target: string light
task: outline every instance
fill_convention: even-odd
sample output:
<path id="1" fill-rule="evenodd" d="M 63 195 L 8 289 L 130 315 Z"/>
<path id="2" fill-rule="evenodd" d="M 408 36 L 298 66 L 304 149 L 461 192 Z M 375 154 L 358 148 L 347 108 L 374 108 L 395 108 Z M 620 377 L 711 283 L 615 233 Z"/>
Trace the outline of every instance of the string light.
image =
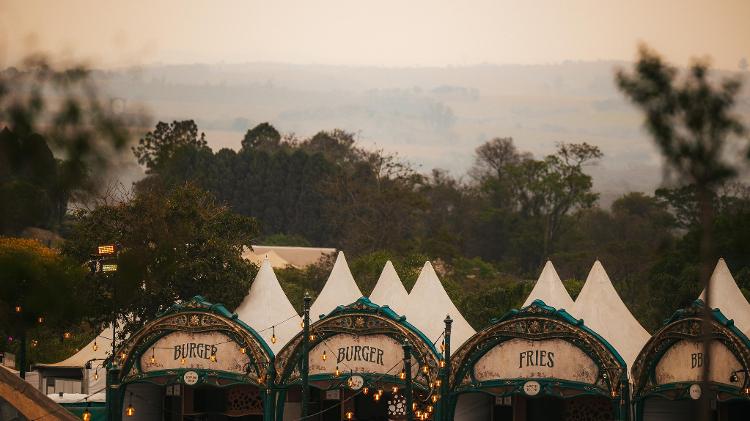
<path id="1" fill-rule="evenodd" d="M 422 368 L 423 373 L 427 374 L 429 371 L 429 369 L 428 365 L 425 364 Z"/>
<path id="2" fill-rule="evenodd" d="M 272 344 L 274 344 L 278 341 L 277 340 L 275 333 L 275 326 L 272 326 L 272 335 L 271 340 Z"/>
<path id="3" fill-rule="evenodd" d="M 40 325 L 41 324 L 44 322 L 44 318 L 43 316 L 39 316 L 37 319 L 37 321 Z"/>
<path id="4" fill-rule="evenodd" d="M 326 361 L 327 359 L 327 355 L 326 350 L 324 350 L 322 355 L 321 357 L 323 361 Z"/>
<path id="5" fill-rule="evenodd" d="M 180 363 L 183 365 L 185 365 L 186 361 L 185 357 L 182 357 Z"/>
<path id="6" fill-rule="evenodd" d="M 432 413 L 433 411 L 433 407 L 432 405 L 428 405 L 427 410 L 427 412 Z"/>
<path id="7" fill-rule="evenodd" d="M 439 363 L 440 367 L 443 368 L 444 368 L 446 364 L 445 362 L 446 361 L 441 359 Z"/>
<path id="8" fill-rule="evenodd" d="M 309 340 L 312 341 L 316 340 L 315 339 L 315 335 L 314 334 L 310 334 L 309 336 Z"/>
<path id="9" fill-rule="evenodd" d="M 244 354 L 246 353 L 246 349 L 245 347 L 241 347 L 240 350 L 241 353 Z"/>
<path id="10" fill-rule="evenodd" d="M 152 356 L 150 358 L 150 363 L 152 366 L 155 365 L 156 362 L 155 357 L 155 350 L 152 346 Z"/>
<path id="11" fill-rule="evenodd" d="M 348 420 L 352 420 L 353 418 L 353 413 L 352 411 L 348 411 L 347 413 L 346 411 L 346 419 Z"/>
<path id="12" fill-rule="evenodd" d="M 95 381 L 99 379 L 98 370 L 98 369 L 95 370 L 94 379 Z"/>
<path id="13" fill-rule="evenodd" d="M 125 352 L 122 352 L 120 356 L 121 360 L 125 360 L 127 355 L 126 354 Z"/>
<path id="14" fill-rule="evenodd" d="M 397 394 L 399 390 L 398 386 L 393 386 L 392 388 L 392 392 L 393 394 Z"/>
<path id="15" fill-rule="evenodd" d="M 95 340 L 92 347 L 92 348 L 95 353 L 98 349 L 98 346 L 96 340 Z"/>
<path id="16" fill-rule="evenodd" d="M 432 395 L 431 397 L 432 403 L 436 403 L 437 402 L 439 398 L 438 395 Z"/>
<path id="17" fill-rule="evenodd" d="M 17 313 L 21 313 L 22 311 L 22 307 L 20 305 L 16 305 L 15 308 L 15 312 Z"/>
<path id="18" fill-rule="evenodd" d="M 401 373 L 400 371 L 399 378 L 402 380 L 404 380 L 406 377 L 405 369 L 402 368 Z"/>
<path id="19" fill-rule="evenodd" d="M 32 347 L 37 347 L 38 343 L 39 342 L 35 339 L 32 339 L 31 344 Z"/>
<path id="20" fill-rule="evenodd" d="M 341 375 L 339 374 L 341 374 L 338 366 L 336 366 L 335 371 L 335 376 L 337 377 Z"/>
<path id="21" fill-rule="evenodd" d="M 130 394 L 130 401 L 128 406 L 126 410 L 126 414 L 128 417 L 132 417 L 135 413 L 135 409 L 132 404 L 132 391 Z"/>
<path id="22" fill-rule="evenodd" d="M 89 408 L 85 408 L 82 414 L 82 417 L 81 417 L 83 421 L 91 421 L 91 412 L 87 409 Z"/>
<path id="23" fill-rule="evenodd" d="M 217 360 L 216 354 L 215 351 L 212 351 L 212 353 L 210 357 L 210 361 L 212 362 L 216 362 Z"/>
<path id="24" fill-rule="evenodd" d="M 362 390 L 363 394 L 366 395 L 369 393 L 369 388 L 367 387 L 363 387 Z"/>
<path id="25" fill-rule="evenodd" d="M 436 387 L 440 387 L 442 383 L 442 380 L 440 379 L 436 379 L 435 382 L 434 381 Z"/>
<path id="26" fill-rule="evenodd" d="M 70 339 L 72 335 L 71 332 L 66 332 L 68 331 L 64 332 L 63 337 L 65 339 Z"/>
<path id="27" fill-rule="evenodd" d="M 377 393 L 373 395 L 374 402 L 375 400 L 376 402 L 380 400 L 380 394 L 377 394 Z"/>
<path id="28" fill-rule="evenodd" d="M 377 390 L 377 394 L 380 395 L 384 394 L 383 393 L 383 389 L 381 388 L 380 388 Z"/>

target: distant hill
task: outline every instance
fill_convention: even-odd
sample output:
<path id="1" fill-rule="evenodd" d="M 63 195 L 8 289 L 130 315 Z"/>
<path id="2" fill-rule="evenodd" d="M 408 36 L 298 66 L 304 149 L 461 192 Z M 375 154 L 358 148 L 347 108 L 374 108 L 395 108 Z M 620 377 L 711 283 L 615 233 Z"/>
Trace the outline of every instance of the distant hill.
<path id="1" fill-rule="evenodd" d="M 213 148 L 238 148 L 244 131 L 260 122 L 269 121 L 282 132 L 307 136 L 324 129 L 342 128 L 358 133 L 362 144 L 397 153 L 425 171 L 437 166 L 460 176 L 471 165 L 474 148 L 491 137 L 512 136 L 520 148 L 541 155 L 551 152 L 557 142 L 588 142 L 598 145 L 606 155 L 599 165 L 589 169 L 605 206 L 622 192 L 634 190 L 651 191 L 661 180 L 659 156 L 641 128 L 641 116 L 623 98 L 613 84 L 615 68 L 627 66 L 625 62 L 571 62 L 555 65 L 491 65 L 433 68 L 391 68 L 277 64 L 273 63 L 156 66 L 97 72 L 96 76 L 110 93 L 124 100 L 127 107 L 146 106 L 155 120 L 196 119 Z M 750 124 L 750 90 L 746 87 L 740 110 Z"/>

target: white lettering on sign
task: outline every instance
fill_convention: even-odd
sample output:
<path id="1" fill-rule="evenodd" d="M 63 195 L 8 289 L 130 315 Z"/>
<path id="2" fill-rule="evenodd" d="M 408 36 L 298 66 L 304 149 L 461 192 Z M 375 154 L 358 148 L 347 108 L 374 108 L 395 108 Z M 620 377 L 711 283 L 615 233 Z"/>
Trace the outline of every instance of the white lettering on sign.
<path id="1" fill-rule="evenodd" d="M 141 367 L 144 372 L 169 369 L 190 368 L 219 370 L 244 374 L 246 366 L 250 361 L 249 357 L 240 351 L 240 346 L 224 334 L 217 332 L 196 333 L 180 332 L 175 332 L 161 338 L 141 356 Z"/>
<path id="2" fill-rule="evenodd" d="M 696 382 L 701 380 L 703 367 L 705 363 L 702 341 L 680 340 L 670 347 L 663 355 L 657 364 L 655 370 L 656 383 L 660 385 L 679 382 Z M 725 345 L 717 341 L 713 341 L 711 351 L 711 372 L 709 377 L 711 381 L 730 385 L 729 378 L 731 373 L 736 370 L 742 369 L 742 365 Z M 737 387 L 742 384 L 733 384 Z"/>
<path id="3" fill-rule="evenodd" d="M 580 349 L 569 342 L 559 339 L 533 341 L 524 339 L 511 339 L 496 346 L 479 359 L 474 368 L 475 377 L 480 381 L 500 379 L 533 378 L 553 378 L 595 384 L 598 377 L 598 368 L 592 359 Z"/>
<path id="4" fill-rule="evenodd" d="M 326 339 L 318 344 L 309 353 L 309 364 L 310 374 L 334 373 L 337 367 L 342 374 L 352 373 L 379 373 L 397 375 L 401 372 L 403 357 L 403 349 L 401 344 L 391 337 L 384 335 L 374 335 L 356 336 L 348 334 L 338 334 Z M 419 368 L 414 368 L 411 373 L 416 376 Z M 323 360 L 324 351 L 326 356 Z"/>

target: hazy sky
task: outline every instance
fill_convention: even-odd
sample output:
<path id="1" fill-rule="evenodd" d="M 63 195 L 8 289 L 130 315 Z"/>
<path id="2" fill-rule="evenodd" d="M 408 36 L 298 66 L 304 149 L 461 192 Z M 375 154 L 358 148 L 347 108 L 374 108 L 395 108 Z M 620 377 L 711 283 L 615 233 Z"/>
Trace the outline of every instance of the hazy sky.
<path id="1" fill-rule="evenodd" d="M 679 64 L 686 64 L 690 57 L 710 55 L 715 66 L 735 70 L 741 57 L 750 57 L 750 0 L 579 0 L 515 1 L 361 0 L 175 1 L 109 0 L 74 1 L 0 0 L 0 65 L 12 64 L 31 50 L 43 50 L 89 60 L 100 66 L 160 63 L 270 62 L 392 66 L 461 65 L 484 63 L 555 63 L 566 60 L 633 60 L 638 42 L 643 40 Z"/>

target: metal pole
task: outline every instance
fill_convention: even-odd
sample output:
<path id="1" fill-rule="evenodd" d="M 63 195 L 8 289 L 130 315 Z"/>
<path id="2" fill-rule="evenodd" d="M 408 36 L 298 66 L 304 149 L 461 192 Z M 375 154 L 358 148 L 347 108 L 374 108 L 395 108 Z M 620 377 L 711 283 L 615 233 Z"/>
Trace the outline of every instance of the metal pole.
<path id="1" fill-rule="evenodd" d="M 444 366 L 442 370 L 441 393 L 441 406 L 440 404 L 441 418 L 445 421 L 450 421 L 451 419 L 448 413 L 449 409 L 449 401 L 448 397 L 449 391 L 449 384 L 451 368 L 451 351 L 450 344 L 452 325 L 453 321 L 449 315 L 447 315 L 444 321 L 445 325 L 444 340 L 445 345 L 443 359 L 444 357 Z"/>
<path id="2" fill-rule="evenodd" d="M 407 338 L 405 340 L 402 346 L 403 347 L 404 357 L 403 361 L 405 374 L 405 388 L 406 410 L 406 421 L 413 421 L 413 415 L 414 413 L 412 405 L 413 405 L 412 387 L 411 364 L 411 351 L 412 347 Z"/>
<path id="3" fill-rule="evenodd" d="M 310 308 L 311 298 L 306 291 L 304 298 L 303 330 L 302 351 L 301 371 L 302 389 L 302 418 L 304 419 L 308 416 L 309 408 L 309 348 Z"/>

